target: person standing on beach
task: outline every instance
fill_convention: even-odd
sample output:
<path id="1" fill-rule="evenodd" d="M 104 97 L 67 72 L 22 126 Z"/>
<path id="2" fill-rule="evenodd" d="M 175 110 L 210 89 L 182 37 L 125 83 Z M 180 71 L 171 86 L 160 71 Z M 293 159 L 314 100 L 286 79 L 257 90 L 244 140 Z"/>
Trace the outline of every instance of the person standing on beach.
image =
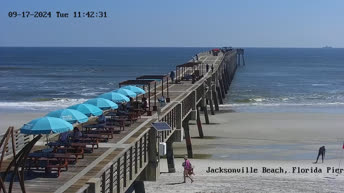
<path id="1" fill-rule="evenodd" d="M 325 152 L 326 151 L 325 146 L 321 146 L 319 149 L 318 154 L 316 161 L 316 162 L 313 163 L 317 163 L 320 156 L 321 154 L 322 158 L 322 164 L 324 162 Z"/>
<path id="2" fill-rule="evenodd" d="M 193 170 L 192 166 L 190 162 L 187 158 L 187 156 L 184 156 L 184 161 L 182 165 L 184 168 L 184 174 L 183 172 L 184 178 L 184 182 L 182 183 L 186 183 L 186 178 L 188 177 L 191 181 L 191 183 L 193 183 L 193 179 L 191 177 L 192 173 L 193 175 Z"/>

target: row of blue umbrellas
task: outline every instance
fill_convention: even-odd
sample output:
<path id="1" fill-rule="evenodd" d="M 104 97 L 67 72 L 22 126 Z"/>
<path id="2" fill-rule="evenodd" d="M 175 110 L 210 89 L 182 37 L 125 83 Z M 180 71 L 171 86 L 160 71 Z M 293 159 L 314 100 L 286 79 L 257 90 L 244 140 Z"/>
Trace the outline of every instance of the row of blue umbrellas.
<path id="1" fill-rule="evenodd" d="M 97 98 L 91 99 L 81 104 L 71 106 L 66 109 L 62 109 L 54 111 L 49 113 L 44 117 L 33 120 L 26 124 L 21 128 L 21 133 L 26 134 L 41 134 L 60 133 L 73 130 L 73 123 L 84 123 L 88 121 L 88 117 L 93 116 L 98 116 L 102 114 L 104 110 L 113 109 L 117 109 L 118 107 L 117 103 L 129 102 L 131 100 L 127 97 L 135 97 L 140 94 L 145 94 L 144 90 L 138 87 L 134 86 L 126 86 L 111 92 L 105 93 L 101 95 Z"/>

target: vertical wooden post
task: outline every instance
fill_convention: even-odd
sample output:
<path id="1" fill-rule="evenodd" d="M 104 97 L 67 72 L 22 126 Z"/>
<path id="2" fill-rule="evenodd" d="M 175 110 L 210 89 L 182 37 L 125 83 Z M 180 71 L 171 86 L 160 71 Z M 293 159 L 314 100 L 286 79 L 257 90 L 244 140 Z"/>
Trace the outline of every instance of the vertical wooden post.
<path id="1" fill-rule="evenodd" d="M 166 143 L 167 145 L 167 150 L 166 154 L 168 167 L 168 172 L 170 173 L 174 173 L 176 172 L 175 167 L 174 159 L 173 146 L 173 140 L 172 135 L 169 140 L 168 139 Z"/>
<path id="2" fill-rule="evenodd" d="M 196 120 L 199 134 L 200 139 L 201 138 L 205 137 L 204 136 L 202 125 L 200 117 L 200 113 L 199 108 L 200 107 L 196 106 L 196 115 L 197 113 L 196 117 L 197 116 Z"/>
<path id="3" fill-rule="evenodd" d="M 241 56 L 242 54 L 243 66 L 245 66 L 244 53 L 244 51 L 242 49 L 242 53 Z"/>
<path id="4" fill-rule="evenodd" d="M 114 181 L 113 174 L 114 176 L 113 163 L 110 167 L 110 193 L 113 193 L 114 186 L 113 188 Z"/>
<path id="5" fill-rule="evenodd" d="M 135 174 L 139 173 L 138 172 L 138 142 L 135 142 L 135 160 L 134 158 L 135 162 Z"/>
<path id="6" fill-rule="evenodd" d="M 129 174 L 130 172 L 129 176 L 129 180 L 133 180 L 133 147 L 130 147 L 130 158 L 129 156 L 130 160 L 130 171 Z"/>
<path id="7" fill-rule="evenodd" d="M 217 96 L 219 103 L 219 104 L 223 104 L 222 96 L 221 92 L 222 94 L 221 87 L 219 86 L 217 87 L 216 88 L 217 92 Z"/>
<path id="8" fill-rule="evenodd" d="M 219 111 L 219 106 L 218 97 L 219 99 L 217 91 L 215 84 L 214 86 L 213 84 L 212 89 L 212 97 L 214 102 L 215 110 L 215 111 Z"/>
<path id="9" fill-rule="evenodd" d="M 106 173 L 105 171 L 102 175 L 102 184 L 103 184 L 102 188 L 102 192 L 106 192 Z"/>
<path id="10" fill-rule="evenodd" d="M 120 166 L 121 166 L 120 162 L 121 158 L 118 158 L 117 163 L 117 193 L 120 193 L 121 191 L 121 187 L 122 189 L 121 184 L 121 179 Z"/>
<path id="11" fill-rule="evenodd" d="M 189 126 L 190 115 L 189 115 L 184 119 L 183 124 L 184 131 L 186 143 L 187 153 L 189 158 L 193 158 L 192 146 L 190 133 Z"/>
<path id="12" fill-rule="evenodd" d="M 148 99 L 149 111 L 151 111 L 151 102 L 150 97 L 151 99 L 150 93 L 150 89 L 151 91 L 150 86 L 150 82 L 148 85 Z"/>
<path id="13" fill-rule="evenodd" d="M 156 105 L 157 97 L 156 99 L 157 95 L 156 97 L 157 93 L 156 88 L 156 80 L 154 83 L 154 102 L 153 111 L 157 111 L 157 103 Z"/>
<path id="14" fill-rule="evenodd" d="M 123 187 L 127 187 L 127 152 L 124 153 L 123 168 Z"/>
<path id="15" fill-rule="evenodd" d="M 135 193 L 145 193 L 145 191 L 144 182 L 142 181 L 135 181 L 134 183 L 134 187 Z"/>
<path id="16" fill-rule="evenodd" d="M 162 78 L 162 96 L 164 96 L 164 78 Z"/>
<path id="17" fill-rule="evenodd" d="M 144 167 L 143 166 L 143 158 L 142 153 L 143 149 L 142 144 L 142 136 L 139 141 L 140 141 L 140 168 Z"/>
<path id="18" fill-rule="evenodd" d="M 201 106 L 203 110 L 205 121 L 206 124 L 209 124 L 210 123 L 208 113 L 207 106 L 205 102 L 205 97 L 202 97 L 201 104 L 203 106 Z"/>
<path id="19" fill-rule="evenodd" d="M 159 159 L 158 150 L 157 143 L 158 145 L 157 136 L 157 131 L 153 128 L 152 127 L 149 131 L 149 135 L 148 152 L 148 164 L 144 171 L 145 179 L 145 180 L 150 181 L 156 181 L 160 174 L 160 170 Z"/>

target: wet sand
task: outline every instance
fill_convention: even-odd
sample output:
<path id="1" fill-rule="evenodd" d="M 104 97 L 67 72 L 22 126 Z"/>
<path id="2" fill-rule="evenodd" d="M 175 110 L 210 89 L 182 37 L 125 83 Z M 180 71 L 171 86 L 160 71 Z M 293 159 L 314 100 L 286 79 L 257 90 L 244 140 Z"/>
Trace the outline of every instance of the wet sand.
<path id="1" fill-rule="evenodd" d="M 192 137 L 193 151 L 197 159 L 190 159 L 195 167 L 196 176 L 194 184 L 182 184 L 182 166 L 182 159 L 176 159 L 176 165 L 177 173 L 168 174 L 166 159 L 161 162 L 162 173 L 158 182 L 146 182 L 147 192 L 275 192 L 344 192 L 344 169 L 342 175 L 335 172 L 327 172 L 327 167 L 341 168 L 344 164 L 341 160 L 344 155 L 342 147 L 344 138 L 344 115 L 340 114 L 308 113 L 236 113 L 223 111 L 211 117 L 211 125 L 203 125 L 205 139 L 199 139 L 196 125 L 192 122 Z M 209 168 L 235 168 L 250 167 L 258 169 L 258 173 L 206 173 Z M 318 150 L 321 145 L 325 145 L 327 150 L 324 164 L 313 164 L 316 158 Z M 186 154 L 185 142 L 174 143 L 174 152 L 177 157 Z M 280 174 L 262 173 L 262 167 L 271 168 L 282 168 L 285 173 Z M 304 173 L 293 173 L 293 167 L 310 170 Z M 316 167 L 322 169 L 322 173 L 313 173 Z"/>

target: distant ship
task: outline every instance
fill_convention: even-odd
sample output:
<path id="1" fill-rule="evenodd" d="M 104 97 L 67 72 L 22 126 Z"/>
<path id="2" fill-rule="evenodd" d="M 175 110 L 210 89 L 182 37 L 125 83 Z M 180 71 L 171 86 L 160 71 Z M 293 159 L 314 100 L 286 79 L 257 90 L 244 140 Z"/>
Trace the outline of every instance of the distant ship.
<path id="1" fill-rule="evenodd" d="M 329 49 L 330 48 L 334 48 L 330 46 L 326 46 L 321 48 Z"/>

